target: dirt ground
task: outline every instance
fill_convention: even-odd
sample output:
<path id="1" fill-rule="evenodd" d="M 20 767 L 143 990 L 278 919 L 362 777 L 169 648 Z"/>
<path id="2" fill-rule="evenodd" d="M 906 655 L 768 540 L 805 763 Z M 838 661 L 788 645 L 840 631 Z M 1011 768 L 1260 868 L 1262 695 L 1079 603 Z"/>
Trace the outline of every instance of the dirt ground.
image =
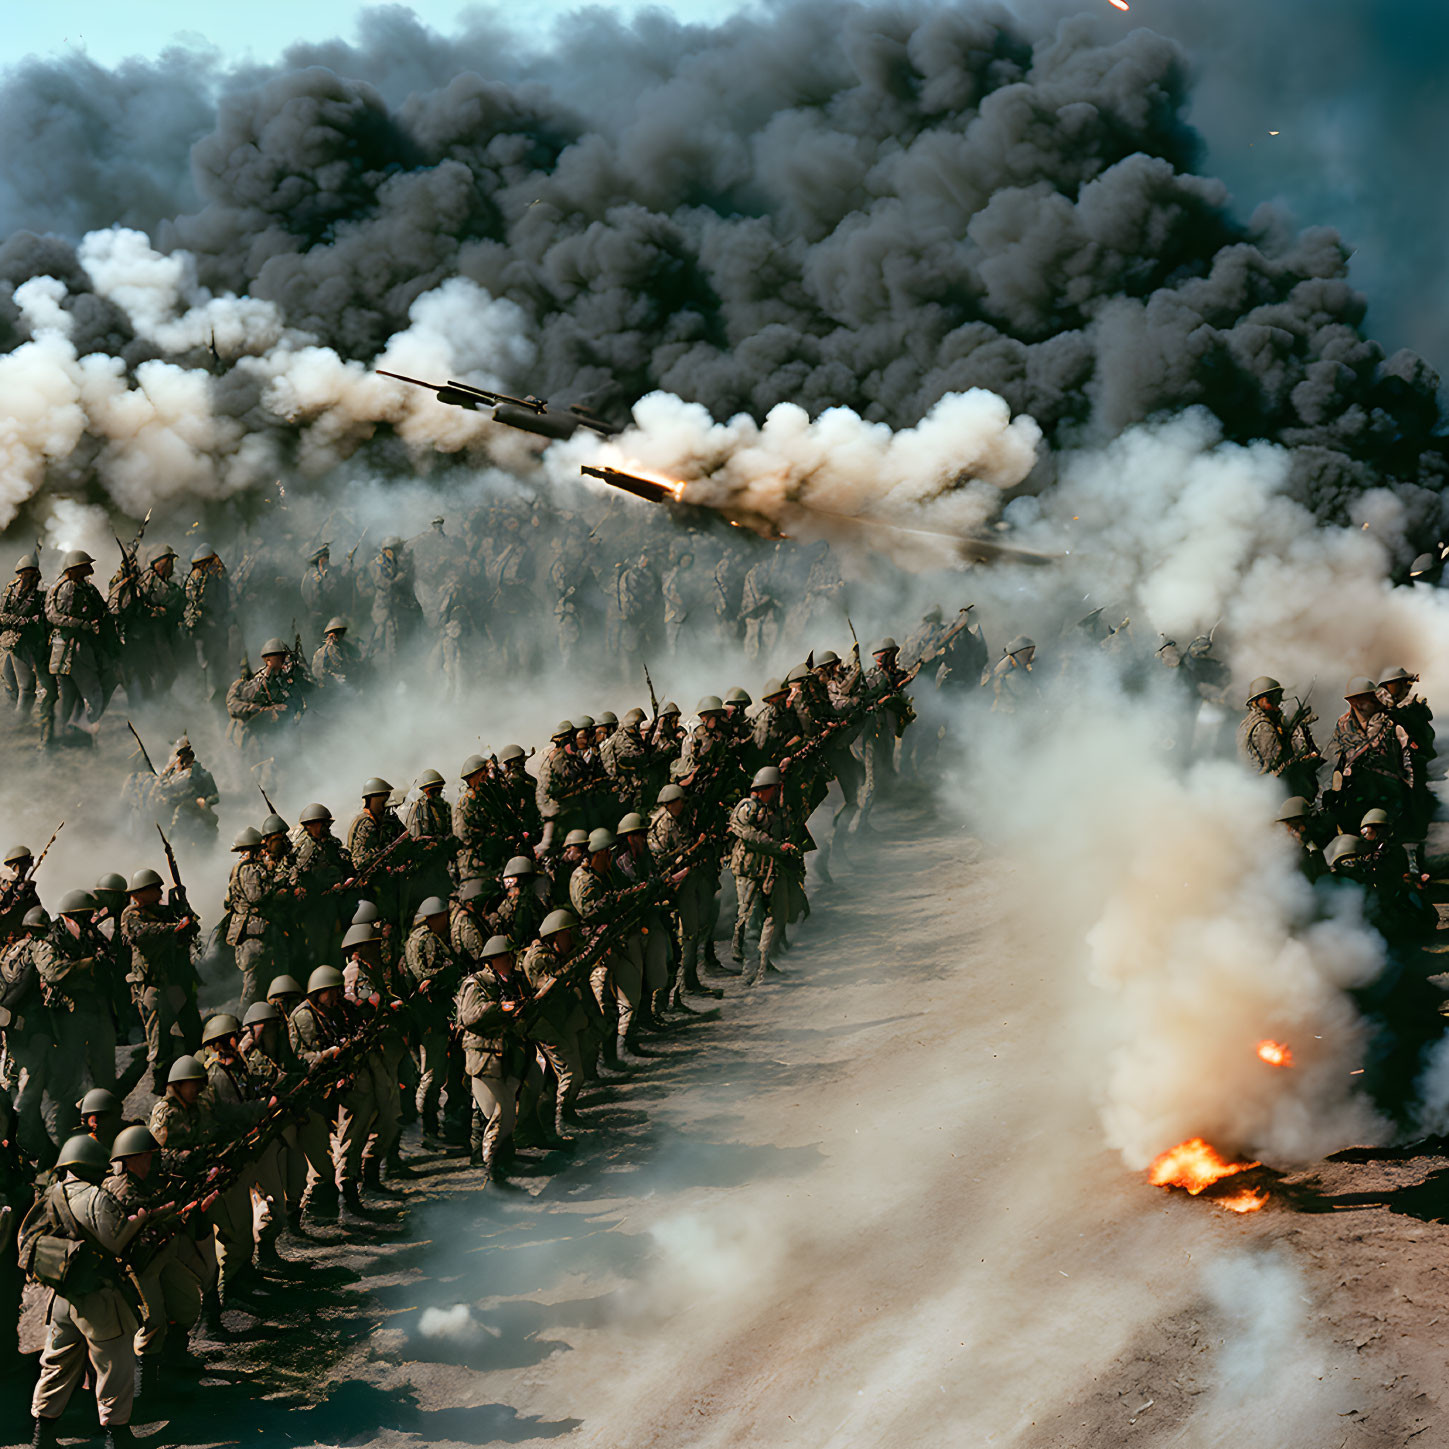
<path id="1" fill-rule="evenodd" d="M 1047 914 L 1023 908 L 1021 884 L 961 829 L 900 806 L 816 897 L 816 915 L 796 928 L 784 975 L 754 994 L 730 981 L 720 1013 L 659 1041 L 650 1067 L 585 1100 L 590 1125 L 571 1154 L 524 1154 L 517 1193 L 498 1192 L 460 1161 L 415 1156 L 424 1174 L 399 1203 L 281 1243 L 288 1270 L 268 1285 L 262 1318 L 230 1312 L 224 1342 L 203 1344 L 207 1375 L 168 1385 L 163 1405 L 137 1407 L 141 1442 L 202 1445 L 485 1444 L 905 1446 L 1312 1445 L 1314 1449 L 1449 1444 L 1443 1345 L 1449 1326 L 1449 1167 L 1441 1157 L 1353 1151 L 1291 1175 L 1255 1174 L 1271 1201 L 1251 1216 L 1149 1187 L 1100 1146 L 1089 1078 L 1079 1073 L 1072 986 L 1063 979 Z M 94 1407 L 76 1396 L 61 1436 L 77 1443 L 94 1432 Z M 22 1433 L 28 1382 L 4 1386 L 11 1443 Z M 25 1322 L 25 1347 L 38 1347 L 38 1304 Z"/>

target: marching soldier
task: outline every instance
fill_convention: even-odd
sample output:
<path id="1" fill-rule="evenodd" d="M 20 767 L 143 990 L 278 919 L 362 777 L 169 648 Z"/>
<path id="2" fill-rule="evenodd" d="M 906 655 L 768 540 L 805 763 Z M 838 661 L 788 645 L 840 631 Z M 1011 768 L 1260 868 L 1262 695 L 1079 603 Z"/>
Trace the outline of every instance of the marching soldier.
<path id="1" fill-rule="evenodd" d="M 431 1147 L 440 1145 L 438 1116 L 441 1096 L 447 1087 L 449 1124 L 461 1123 L 464 1106 L 459 1100 L 461 1084 L 450 1073 L 449 1009 L 461 970 L 449 940 L 449 913 L 443 900 L 432 896 L 419 905 L 404 951 L 404 965 L 413 983 L 412 1013 L 419 1032 L 418 1047 L 420 1076 L 417 1088 L 416 1107 L 423 1124 L 424 1142 Z"/>
<path id="2" fill-rule="evenodd" d="M 143 1026 L 154 1091 L 164 1091 L 170 1066 L 179 1051 L 191 1050 L 200 1044 L 201 1023 L 196 1004 L 197 980 L 189 952 L 199 928 L 194 918 L 180 907 L 160 903 L 163 889 L 159 875 L 147 868 L 133 874 L 127 888 L 129 903 L 121 915 L 121 938 L 130 951 L 130 974 L 133 996 Z"/>
<path id="3" fill-rule="evenodd" d="M 80 549 L 64 555 L 64 576 L 50 591 L 45 605 L 46 618 L 51 627 L 49 671 L 56 685 L 41 705 L 41 744 L 49 747 L 54 741 L 54 716 L 57 711 L 62 732 L 75 725 L 93 734 L 111 692 L 107 682 L 111 667 L 107 655 L 114 633 L 104 596 L 88 581 L 93 572 L 91 555 Z M 75 721 L 76 714 L 84 714 L 83 723 Z"/>
<path id="4" fill-rule="evenodd" d="M 262 997 L 262 984 L 273 977 L 285 947 L 279 919 L 285 894 L 289 890 L 287 879 L 263 853 L 263 836 L 253 827 L 247 826 L 237 835 L 230 850 L 240 856 L 232 870 L 226 895 L 226 908 L 229 918 L 225 941 L 234 948 L 237 970 L 242 974 L 241 1003 L 244 1010 Z"/>
<path id="5" fill-rule="evenodd" d="M 749 794 L 734 807 L 729 820 L 729 833 L 734 841 L 729 862 L 740 896 L 733 940 L 734 960 L 744 963 L 748 937 L 758 933 L 758 965 L 746 975 L 746 984 L 759 985 L 772 967 L 771 952 L 778 927 L 787 910 L 787 872 L 799 862 L 799 847 L 786 838 L 786 819 L 780 808 L 782 781 L 778 767 L 764 766 L 754 775 Z"/>
<path id="6" fill-rule="evenodd" d="M 37 555 L 27 553 L 17 560 L 14 577 L 0 600 L 0 683 L 19 716 L 28 717 L 40 694 L 47 688 L 48 666 L 46 592 L 41 584 Z"/>
<path id="7" fill-rule="evenodd" d="M 548 1062 L 556 1083 L 553 1123 L 556 1137 L 567 1142 L 566 1122 L 579 1120 L 573 1105 L 585 1072 L 583 1040 L 590 1037 L 590 1056 L 596 1056 L 583 989 L 566 978 L 567 967 L 578 939 L 578 919 L 571 909 L 557 909 L 546 916 L 539 929 L 538 938 L 522 957 L 521 970 L 537 1007 L 529 1032 Z"/>
<path id="8" fill-rule="evenodd" d="M 1312 736 L 1311 726 L 1316 717 L 1301 707 L 1293 721 L 1285 719 L 1282 712 L 1283 685 L 1264 675 L 1250 684 L 1246 701 L 1247 712 L 1238 729 L 1238 749 L 1243 759 L 1260 773 L 1279 777 L 1292 792 L 1312 802 L 1318 793 L 1317 775 L 1321 757 Z"/>
<path id="9" fill-rule="evenodd" d="M 202 669 L 209 698 L 226 692 L 231 662 L 237 655 L 231 584 L 222 561 L 208 543 L 201 542 L 193 551 L 184 587 L 185 601 L 182 614 L 183 627 L 193 641 L 198 661 Z"/>
<path id="10" fill-rule="evenodd" d="M 458 989 L 454 1013 L 462 1034 L 465 1070 L 481 1121 L 472 1138 L 470 1163 L 483 1167 L 491 1182 L 507 1185 L 506 1167 L 512 1155 L 517 1098 L 527 1067 L 527 1052 L 519 1034 L 509 1029 L 529 995 L 523 974 L 515 968 L 515 956 L 505 937 L 497 935 L 486 941 L 477 964 Z"/>

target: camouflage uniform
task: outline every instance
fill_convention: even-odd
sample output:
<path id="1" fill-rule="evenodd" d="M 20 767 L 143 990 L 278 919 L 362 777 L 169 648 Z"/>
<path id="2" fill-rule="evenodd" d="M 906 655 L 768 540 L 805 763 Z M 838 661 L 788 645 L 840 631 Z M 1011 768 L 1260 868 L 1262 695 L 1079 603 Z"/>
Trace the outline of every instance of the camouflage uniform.
<path id="1" fill-rule="evenodd" d="M 155 1078 L 162 1084 L 175 1057 L 198 1046 L 202 1026 L 196 1006 L 197 977 L 190 959 L 191 932 L 178 932 L 179 911 L 169 906 L 142 907 L 132 901 L 122 912 L 120 931 L 123 942 L 130 950 L 130 970 L 128 978 L 145 1033 L 148 1062 Z M 181 1035 L 180 1044 L 172 1036 L 177 1029 Z"/>
<path id="2" fill-rule="evenodd" d="M 8 585 L 0 602 L 0 681 L 8 698 L 19 713 L 26 714 L 48 686 L 48 665 L 46 595 L 35 574 L 28 585 L 24 576 L 18 576 Z"/>
<path id="3" fill-rule="evenodd" d="M 778 924 L 788 909 L 788 854 L 785 849 L 787 820 L 782 811 L 749 794 L 731 812 L 728 829 L 733 841 L 729 864 L 737 884 L 739 902 L 733 936 L 734 959 L 744 961 L 748 935 L 758 932 L 759 947 L 758 966 L 747 979 L 753 984 L 760 981 L 771 964 L 770 957 Z"/>
<path id="4" fill-rule="evenodd" d="M 494 817 L 495 785 L 486 779 L 478 789 L 465 785 L 451 811 L 451 834 L 457 843 L 454 870 L 459 883 L 475 879 L 493 879 L 502 861 L 503 843 L 498 823 Z"/>
<path id="5" fill-rule="evenodd" d="M 643 991 L 643 963 L 628 951 L 620 949 L 608 952 L 590 974 L 590 986 L 601 1013 L 608 1019 L 610 999 L 618 1006 L 617 1039 L 621 1052 L 626 1044 Z M 581 924 L 594 926 L 605 924 L 615 913 L 619 893 L 610 887 L 608 880 L 587 859 L 573 872 L 569 886 L 570 903 Z"/>
<path id="6" fill-rule="evenodd" d="M 193 758 L 189 765 L 174 757 L 155 779 L 150 794 L 150 802 L 161 811 L 161 823 L 169 835 L 201 848 L 214 843 L 218 824 L 213 808 L 220 800 L 215 778 Z"/>
<path id="7" fill-rule="evenodd" d="M 518 1094 L 527 1066 L 527 1054 L 519 1037 L 507 1031 L 508 1024 L 526 998 L 525 982 L 516 968 L 506 976 L 485 962 L 463 980 L 455 1001 L 455 1018 L 461 1030 L 465 1074 L 469 1077 L 473 1099 L 485 1123 L 479 1143 L 485 1170 L 495 1169 L 499 1155 L 511 1150 Z"/>
<path id="8" fill-rule="evenodd" d="M 441 1097 L 449 1077 L 449 1008 L 460 964 L 449 943 L 422 921 L 413 926 L 404 947 L 404 966 L 414 985 L 413 1010 L 419 1033 L 418 1049 L 420 1074 L 416 1095 L 416 1108 L 428 1131 L 435 1124 Z M 456 1116 L 460 1107 L 450 1092 L 449 1113 Z"/>
<path id="9" fill-rule="evenodd" d="M 225 941 L 234 948 L 237 969 L 242 973 L 242 1011 L 264 997 L 266 984 L 277 974 L 286 945 L 278 917 L 284 905 L 281 893 L 291 885 L 286 869 L 257 852 L 242 857 L 231 870 L 225 906 L 230 915 Z"/>
<path id="10" fill-rule="evenodd" d="M 132 677 L 140 682 L 147 694 L 159 694 L 172 687 L 178 672 L 177 647 L 182 634 L 186 595 L 174 578 L 165 578 L 151 566 L 142 573 L 137 588 L 133 620 L 127 630 L 126 644 Z"/>
<path id="11" fill-rule="evenodd" d="M 530 1035 L 546 1058 L 556 1078 L 555 1125 L 558 1135 L 563 1136 L 563 1115 L 571 1109 L 582 1081 L 584 1060 L 579 1038 L 588 1031 L 589 1019 L 576 984 L 560 981 L 555 985 L 549 985 L 560 977 L 567 963 L 548 938 L 535 942 L 523 956 L 519 965 L 533 995 L 537 996 L 547 987 L 543 1002 L 531 1020 Z"/>
<path id="12" fill-rule="evenodd" d="M 440 791 L 435 795 L 422 794 L 409 808 L 405 829 L 417 845 L 409 848 L 409 876 L 405 910 L 433 894 L 446 899 L 454 886 L 450 866 L 458 843 L 452 832 L 452 808 Z"/>
<path id="13" fill-rule="evenodd" d="M 1317 773 L 1319 754 L 1310 729 L 1314 717 L 1309 716 L 1294 729 L 1292 740 L 1287 737 L 1288 720 L 1282 712 L 1265 710 L 1256 701 L 1250 703 L 1244 718 L 1239 724 L 1237 742 L 1240 757 L 1261 774 L 1281 777 L 1292 792 L 1310 800 L 1317 794 Z"/>
<path id="14" fill-rule="evenodd" d="M 39 969 L 40 957 L 53 952 L 41 935 L 25 934 L 11 941 L 0 954 L 0 1002 L 11 1015 L 4 1032 L 8 1081 L 15 1094 L 13 1103 L 18 1144 L 27 1155 L 45 1160 L 56 1146 L 46 1131 L 44 1104 L 48 1090 L 54 1103 L 63 1082 L 52 1085 L 53 1075 L 71 1070 L 70 1065 L 59 1062 L 53 1044 L 53 1025 L 42 991 Z"/>
<path id="15" fill-rule="evenodd" d="M 323 643 L 314 651 L 311 663 L 311 673 L 319 688 L 353 694 L 365 680 L 366 666 L 360 648 L 345 634 L 325 636 Z"/>
<path id="16" fill-rule="evenodd" d="M 93 724 L 100 719 L 110 692 L 107 681 L 110 671 L 105 649 L 112 629 L 104 597 L 88 580 L 64 577 L 51 588 L 46 603 L 46 617 L 52 628 L 48 671 L 56 683 L 54 693 L 42 707 L 42 740 L 50 740 L 53 730 L 52 702 L 58 711 L 61 728 L 66 727 L 83 704 L 86 719 Z"/>
<path id="17" fill-rule="evenodd" d="M 623 725 L 604 741 L 600 748 L 600 761 L 621 810 L 626 813 L 640 811 L 646 805 L 646 796 L 653 772 L 653 761 L 637 727 Z"/>
<path id="18" fill-rule="evenodd" d="M 183 626 L 192 639 L 209 693 L 213 697 L 226 691 L 232 665 L 240 652 L 236 645 L 231 585 L 224 568 L 215 560 L 214 566 L 193 568 L 187 575 L 184 586 Z"/>

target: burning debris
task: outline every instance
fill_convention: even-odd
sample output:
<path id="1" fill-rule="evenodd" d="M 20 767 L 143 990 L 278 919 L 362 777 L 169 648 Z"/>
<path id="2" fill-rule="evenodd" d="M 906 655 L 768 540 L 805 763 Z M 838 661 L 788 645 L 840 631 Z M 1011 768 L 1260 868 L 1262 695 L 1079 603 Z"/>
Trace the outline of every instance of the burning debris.
<path id="1" fill-rule="evenodd" d="M 1290 1068 L 1294 1065 L 1293 1051 L 1286 1044 L 1269 1039 L 1258 1042 L 1256 1053 L 1260 1060 L 1276 1068 Z"/>
<path id="2" fill-rule="evenodd" d="M 1179 1144 L 1158 1156 L 1149 1167 L 1148 1176 L 1151 1185 L 1167 1188 L 1180 1188 L 1193 1196 L 1198 1196 L 1227 1178 L 1260 1166 L 1256 1161 L 1227 1161 L 1204 1138 L 1196 1137 Z M 1254 1211 L 1255 1207 L 1238 1205 L 1244 1200 L 1255 1196 L 1251 1189 L 1230 1197 L 1214 1197 L 1214 1201 L 1237 1212 Z"/>

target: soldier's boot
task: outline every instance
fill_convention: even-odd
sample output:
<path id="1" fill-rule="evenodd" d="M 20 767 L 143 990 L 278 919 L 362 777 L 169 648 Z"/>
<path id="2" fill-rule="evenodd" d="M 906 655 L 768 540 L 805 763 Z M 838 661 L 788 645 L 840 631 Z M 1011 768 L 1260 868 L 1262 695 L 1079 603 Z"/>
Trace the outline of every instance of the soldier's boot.
<path id="1" fill-rule="evenodd" d="M 288 1209 L 286 1213 L 286 1228 L 293 1234 L 299 1236 L 303 1235 L 302 1209 L 300 1205 Z"/>
<path id="2" fill-rule="evenodd" d="M 135 1386 L 135 1398 L 149 1404 L 150 1398 L 159 1387 L 162 1367 L 159 1354 L 147 1354 L 136 1357 Z"/>
<path id="3" fill-rule="evenodd" d="M 834 885 L 834 879 L 829 869 L 829 865 L 831 853 L 831 841 L 827 839 L 818 844 L 815 859 L 815 867 L 817 878 L 821 884 L 828 886 Z"/>
<path id="4" fill-rule="evenodd" d="M 35 1417 L 33 1425 L 33 1432 L 31 1441 L 32 1449 L 55 1449 L 59 1442 L 55 1418 Z"/>
<path id="5" fill-rule="evenodd" d="M 632 1020 L 627 1024 L 621 1016 L 621 1023 L 616 1035 L 615 1048 L 617 1058 L 622 1066 L 644 1066 L 648 1060 L 632 1052 L 632 1043 L 629 1038 L 632 1025 Z"/>
<path id="6" fill-rule="evenodd" d="M 399 1150 L 396 1146 L 387 1153 L 384 1165 L 386 1179 L 397 1181 L 414 1179 L 417 1175 L 413 1168 L 401 1158 Z"/>
<path id="7" fill-rule="evenodd" d="M 436 1108 L 429 1110 L 424 1108 L 420 1115 L 422 1127 L 421 1139 L 424 1146 L 434 1150 L 441 1149 L 444 1145 L 440 1135 L 437 1112 Z"/>
<path id="8" fill-rule="evenodd" d="M 381 1171 L 381 1161 L 375 1157 L 364 1158 L 362 1166 L 362 1187 L 370 1191 L 382 1192 Z"/>
<path id="9" fill-rule="evenodd" d="M 731 951 L 732 959 L 738 963 L 744 963 L 744 950 L 747 920 L 744 911 L 738 912 L 732 936 L 732 947 Z"/>
<path id="10" fill-rule="evenodd" d="M 775 950 L 784 934 L 784 928 L 772 918 L 767 918 L 762 926 L 760 939 L 758 976 L 762 978 L 767 971 L 782 975 L 787 974 L 774 961 Z"/>
<path id="11" fill-rule="evenodd" d="M 257 1245 L 256 1252 L 256 1263 L 259 1270 L 264 1271 L 271 1271 L 285 1268 L 286 1260 L 282 1258 L 277 1249 L 275 1237 L 268 1237 L 260 1240 Z"/>
<path id="12" fill-rule="evenodd" d="M 106 1449 L 130 1449 L 136 1442 L 129 1424 L 106 1425 L 104 1443 Z"/>
<path id="13" fill-rule="evenodd" d="M 359 1188 L 357 1183 L 349 1179 L 344 1181 L 342 1189 L 342 1200 L 345 1207 L 350 1211 L 356 1213 L 362 1213 L 366 1211 L 361 1198 Z"/>
<path id="14" fill-rule="evenodd" d="M 338 1216 L 338 1193 L 335 1184 L 328 1182 L 319 1182 L 312 1191 L 306 1204 L 307 1213 L 316 1220 L 335 1221 Z"/>
<path id="15" fill-rule="evenodd" d="M 722 990 L 703 984 L 700 977 L 700 952 L 697 940 L 682 954 L 683 987 L 692 994 L 718 999 L 722 999 L 724 994 Z M 703 961 L 707 970 L 712 952 Z M 724 974 L 716 961 L 715 968 Z"/>
<path id="16" fill-rule="evenodd" d="M 203 1299 L 201 1323 L 208 1337 L 214 1340 L 220 1340 L 226 1334 L 222 1319 L 222 1307 L 220 1293 L 214 1285 L 204 1293 Z"/>
<path id="17" fill-rule="evenodd" d="M 489 1186 L 509 1192 L 520 1192 L 526 1190 L 509 1178 L 506 1171 L 506 1166 L 512 1156 L 508 1144 L 496 1142 L 479 1150 L 484 1170 Z"/>
<path id="18" fill-rule="evenodd" d="M 571 1148 L 574 1144 L 574 1139 L 567 1129 L 567 1121 L 572 1115 L 572 1120 L 579 1120 L 577 1114 L 559 1098 L 555 1102 L 552 1124 L 552 1136 L 547 1143 L 554 1150 Z"/>
<path id="19" fill-rule="evenodd" d="M 481 1119 L 481 1114 L 475 1113 L 470 1134 L 469 1166 L 474 1167 L 486 1167 L 484 1147 L 484 1125 Z"/>

